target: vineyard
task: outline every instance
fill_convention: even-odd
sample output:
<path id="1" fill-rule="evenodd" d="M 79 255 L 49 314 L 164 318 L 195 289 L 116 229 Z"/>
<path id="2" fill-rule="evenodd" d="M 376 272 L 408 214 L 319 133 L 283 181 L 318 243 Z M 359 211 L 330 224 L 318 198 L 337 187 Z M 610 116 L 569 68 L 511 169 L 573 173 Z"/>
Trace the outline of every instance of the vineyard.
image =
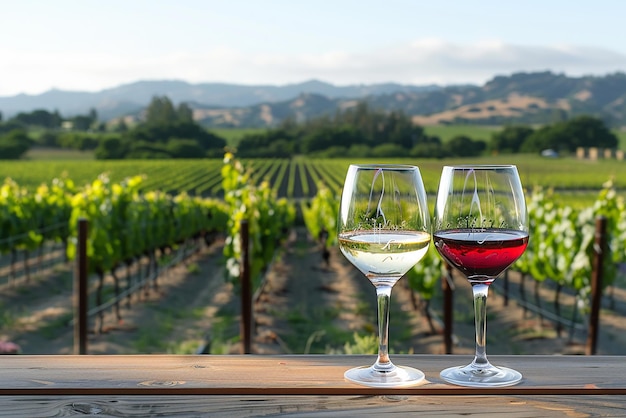
<path id="1" fill-rule="evenodd" d="M 322 256 L 326 261 L 336 241 L 335 224 L 339 195 L 349 160 L 320 160 L 301 158 L 290 160 L 238 160 L 228 153 L 223 160 L 72 162 L 2 164 L 0 175 L 6 177 L 0 193 L 0 285 L 11 287 L 18 283 L 25 288 L 36 285 L 59 265 L 66 265 L 77 257 L 79 219 L 86 219 L 89 225 L 86 246 L 90 276 L 90 313 L 95 319 L 95 332 L 104 332 L 104 310 L 112 311 L 118 322 L 120 305 L 150 287 L 158 291 L 158 277 L 224 236 L 222 261 L 215 261 L 224 266 L 224 280 L 233 284 L 233 292 L 239 292 L 238 280 L 242 272 L 241 224 L 245 220 L 250 229 L 250 270 L 255 293 L 262 289 L 265 275 L 274 262 L 286 238 L 297 222 L 305 226 L 315 245 L 320 244 Z M 626 264 L 626 208 L 619 191 L 622 167 L 612 162 L 595 163 L 592 175 L 588 172 L 589 162 L 558 160 L 548 166 L 545 160 L 526 156 L 516 162 L 528 190 L 527 197 L 531 219 L 531 235 L 528 250 L 512 269 L 521 276 L 517 291 L 510 294 L 532 311 L 557 325 L 569 324 L 572 333 L 584 324 L 588 315 L 593 265 L 595 220 L 600 216 L 607 218 L 608 251 L 604 254 L 603 287 L 613 289 L 621 280 L 620 266 Z M 442 278 L 446 275 L 443 263 L 432 248 L 424 260 L 406 275 L 413 306 L 427 317 L 434 334 Z M 412 161 L 420 166 L 429 194 L 434 193 L 442 165 L 453 161 Z M 575 204 L 569 204 L 561 193 L 586 196 Z M 611 303 L 612 291 L 604 297 Z M 548 299 L 538 296 L 547 291 Z"/>
<path id="2" fill-rule="evenodd" d="M 75 185 L 80 186 L 93 182 L 100 174 L 106 174 L 110 181 L 118 183 L 129 177 L 143 176 L 139 191 L 157 190 L 172 195 L 184 192 L 191 196 L 222 198 L 224 193 L 222 186 L 221 171 L 224 162 L 220 159 L 194 159 L 190 160 L 116 160 L 110 161 L 96 160 L 4 161 L 0 166 L 0 179 L 10 178 L 24 188 L 34 190 L 43 183 L 48 183 L 53 179 L 71 179 Z M 539 156 L 523 155 L 509 155 L 474 158 L 470 161 L 461 159 L 436 160 L 432 159 L 393 159 L 379 162 L 405 163 L 418 165 L 422 172 L 427 192 L 434 195 L 443 165 L 456 163 L 517 164 L 523 183 L 529 192 L 536 186 L 555 189 L 565 199 L 574 204 L 582 199 L 587 203 L 592 204 L 597 192 L 607 180 L 612 179 L 617 190 L 626 190 L 626 164 L 616 160 L 588 161 L 566 158 L 547 160 Z M 334 193 L 338 194 L 349 164 L 368 160 L 340 159 L 313 159 L 299 157 L 292 159 L 253 159 L 240 161 L 250 172 L 250 182 L 256 185 L 266 181 L 278 197 L 290 199 L 307 199 L 315 196 L 320 180 Z"/>

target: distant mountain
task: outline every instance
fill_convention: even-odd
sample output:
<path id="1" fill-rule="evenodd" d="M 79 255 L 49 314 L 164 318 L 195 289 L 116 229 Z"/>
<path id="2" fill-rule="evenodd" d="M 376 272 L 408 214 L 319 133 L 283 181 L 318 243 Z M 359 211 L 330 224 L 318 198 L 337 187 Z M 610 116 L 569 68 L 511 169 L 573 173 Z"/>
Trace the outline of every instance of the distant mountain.
<path id="1" fill-rule="evenodd" d="M 235 108 L 194 106 L 196 119 L 210 127 L 244 126 L 249 127 L 272 126 L 287 117 L 304 120 L 325 115 L 332 115 L 337 111 L 355 106 L 359 100 L 366 100 L 372 108 L 401 111 L 411 116 L 415 123 L 423 125 L 463 123 L 499 125 L 509 123 L 535 124 L 552 123 L 579 114 L 586 114 L 600 117 L 613 126 L 626 126 L 626 73 L 617 73 L 601 77 L 585 77 L 573 78 L 549 72 L 534 73 L 519 73 L 508 76 L 497 76 L 482 86 L 453 86 L 415 90 L 396 88 L 386 92 L 374 93 L 358 97 L 333 98 L 317 94 L 301 94 L 295 98 L 280 102 L 267 102 L 251 106 Z"/>
<path id="2" fill-rule="evenodd" d="M 383 84 L 337 86 L 317 80 L 280 86 L 262 85 L 251 86 L 220 83 L 193 84 L 182 81 L 141 81 L 94 93 L 51 91 L 38 95 L 19 95 L 11 97 L 0 97 L 0 111 L 7 118 L 16 113 L 37 109 L 58 110 L 64 117 L 86 113 L 94 107 L 102 121 L 121 117 L 140 118 L 142 112 L 154 96 L 168 96 L 174 103 L 187 102 L 194 111 L 194 118 L 208 127 L 271 127 L 288 118 L 301 121 L 347 109 L 364 100 L 374 109 L 397 110 L 411 116 L 415 122 L 423 125 L 459 123 L 491 124 L 518 123 L 533 124 L 552 123 L 581 113 L 601 117 L 613 126 L 626 126 L 626 74 L 620 72 L 603 76 L 570 77 L 546 71 L 533 73 L 518 73 L 506 76 L 496 76 L 482 86 L 470 85 L 444 86 L 418 86 L 389 83 Z"/>
<path id="3" fill-rule="evenodd" d="M 37 95 L 22 94 L 9 97 L 0 97 L 0 111 L 7 118 L 20 112 L 29 112 L 37 109 L 58 110 L 64 117 L 88 113 L 91 108 L 96 109 L 101 120 L 110 120 L 143 110 L 154 96 L 166 96 L 175 103 L 184 102 L 191 102 L 205 107 L 209 106 L 226 108 L 251 106 L 266 102 L 270 103 L 292 99 L 303 93 L 319 94 L 331 98 L 360 98 L 399 91 L 409 91 L 413 92 L 433 90 L 441 87 L 434 86 L 416 86 L 388 83 L 382 84 L 338 86 L 316 80 L 280 86 L 264 85 L 243 85 L 220 83 L 207 83 L 193 84 L 183 81 L 168 80 L 164 81 L 140 81 L 93 93 L 53 90 Z"/>
<path id="4" fill-rule="evenodd" d="M 587 114 L 602 118 L 608 123 L 615 126 L 626 126 L 626 74 L 620 72 L 600 77 L 588 76 L 574 78 L 550 72 L 537 73 L 519 73 L 508 76 L 497 76 L 481 87 L 447 88 L 439 92 L 421 94 L 421 101 L 433 104 L 437 101 L 433 98 L 447 99 L 447 104 L 430 113 L 422 112 L 411 112 L 416 122 L 423 124 L 457 122 L 476 123 L 550 123 L 580 114 Z"/>

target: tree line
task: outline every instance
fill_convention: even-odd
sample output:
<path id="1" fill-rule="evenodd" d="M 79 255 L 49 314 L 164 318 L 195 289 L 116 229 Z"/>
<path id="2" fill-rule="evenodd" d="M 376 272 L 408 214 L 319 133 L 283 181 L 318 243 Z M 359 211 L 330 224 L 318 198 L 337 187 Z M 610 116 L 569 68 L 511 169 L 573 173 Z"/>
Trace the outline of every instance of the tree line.
<path id="1" fill-rule="evenodd" d="M 501 130 L 494 132 L 487 141 L 472 138 L 466 135 L 458 135 L 443 142 L 439 137 L 426 134 L 423 127 L 414 124 L 409 116 L 397 111 L 389 112 L 370 109 L 366 103 L 361 103 L 354 108 L 337 114 L 332 117 L 325 117 L 298 124 L 289 119 L 278 127 L 265 132 L 247 135 L 240 141 L 238 153 L 239 157 L 289 157 L 296 154 L 302 154 L 327 158 L 340 157 L 406 157 L 429 158 L 470 157 L 484 154 L 513 153 L 539 153 L 547 149 L 566 154 L 575 152 L 578 147 L 617 148 L 619 140 L 600 118 L 585 115 L 535 128 L 528 125 L 505 125 Z"/>
<path id="2" fill-rule="evenodd" d="M 581 116 L 536 128 L 528 125 L 508 125 L 493 133 L 487 141 L 460 134 L 443 142 L 439 137 L 427 134 L 422 126 L 414 124 L 409 116 L 400 111 L 386 111 L 372 108 L 364 101 L 354 107 L 329 115 L 301 122 L 289 117 L 277 126 L 264 131 L 245 135 L 238 144 L 237 155 L 241 158 L 287 158 L 298 155 L 326 158 L 342 157 L 371 158 L 402 157 L 431 158 L 468 157 L 491 153 L 537 153 L 547 149 L 568 153 L 574 152 L 578 147 L 616 148 L 619 141 L 602 120 L 591 116 Z M 0 159 L 18 159 L 33 145 L 94 151 L 97 159 L 144 159 L 222 157 L 227 141 L 194 121 L 192 109 L 185 102 L 175 106 L 169 98 L 156 96 L 150 102 L 140 123 L 129 126 L 122 120 L 108 126 L 98 120 L 96 111 L 92 109 L 88 114 L 65 119 L 57 112 L 41 110 L 19 114 L 3 123 L 0 113 Z M 31 134 L 34 130 L 38 132 L 36 136 Z"/>
<path id="3" fill-rule="evenodd" d="M 130 128 L 122 119 L 113 126 L 108 126 L 98 121 L 95 109 L 87 115 L 79 115 L 65 120 L 58 112 L 39 110 L 29 113 L 21 113 L 5 122 L 0 124 L 0 159 L 18 159 L 34 145 L 82 150 L 93 150 L 97 159 L 149 159 L 222 157 L 226 143 L 224 139 L 210 132 L 193 120 L 192 110 L 185 102 L 175 106 L 168 97 L 153 97 L 146 110 L 143 121 Z"/>
<path id="4" fill-rule="evenodd" d="M 473 156 L 481 154 L 487 147 L 483 141 L 473 139 L 468 136 L 459 136 L 443 143 L 439 137 L 426 134 L 423 127 L 413 123 L 410 117 L 400 111 L 388 112 L 372 108 L 365 102 L 361 102 L 354 107 L 335 114 L 314 119 L 301 123 L 296 123 L 294 119 L 287 119 L 277 127 L 262 133 L 248 134 L 241 139 L 237 150 L 239 157 L 289 157 L 300 154 L 323 158 L 344 157 L 410 157 L 441 158 L 451 156 Z"/>
<path id="5" fill-rule="evenodd" d="M 619 139 L 606 125 L 602 120 L 591 116 L 582 115 L 571 119 L 540 127 L 535 129 L 529 126 L 521 125 L 514 125 L 506 126 L 500 131 L 493 134 L 488 148 L 493 152 L 508 153 L 536 153 L 548 149 L 561 153 L 573 153 L 580 147 L 617 148 Z"/>

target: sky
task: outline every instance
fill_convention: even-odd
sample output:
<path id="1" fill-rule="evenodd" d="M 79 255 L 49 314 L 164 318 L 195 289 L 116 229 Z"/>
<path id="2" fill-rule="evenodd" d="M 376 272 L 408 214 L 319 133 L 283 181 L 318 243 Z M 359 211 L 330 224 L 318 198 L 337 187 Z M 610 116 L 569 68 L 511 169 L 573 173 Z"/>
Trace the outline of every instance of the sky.
<path id="1" fill-rule="evenodd" d="M 623 30 L 626 13 L 626 0 L 528 0 L 520 1 L 490 0 L 458 1 L 448 0 L 148 0 L 0 0 L 0 97 L 22 94 L 39 94 L 52 89 L 75 91 L 96 91 L 142 80 L 181 80 L 193 83 L 218 82 L 252 85 L 285 85 L 315 79 L 338 85 L 365 84 L 388 82 L 419 85 L 483 84 L 497 75 L 548 70 L 570 76 L 603 75 L 626 70 L 626 35 Z"/>

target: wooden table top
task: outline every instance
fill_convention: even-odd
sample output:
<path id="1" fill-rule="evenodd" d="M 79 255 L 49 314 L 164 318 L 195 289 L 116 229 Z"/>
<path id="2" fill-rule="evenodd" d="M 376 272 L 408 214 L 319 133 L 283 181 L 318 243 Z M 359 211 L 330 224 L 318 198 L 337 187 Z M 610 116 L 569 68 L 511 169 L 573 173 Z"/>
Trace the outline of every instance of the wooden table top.
<path id="1" fill-rule="evenodd" d="M 107 411 L 113 406 L 125 416 L 153 416 L 154 411 L 165 411 L 163 416 L 223 416 L 253 416 L 262 412 L 287 410 L 294 414 L 315 413 L 307 416 L 349 416 L 358 408 L 361 415 L 389 412 L 432 411 L 483 415 L 489 411 L 518 410 L 529 416 L 566 416 L 572 412 L 589 413 L 611 413 L 619 411 L 626 416 L 626 358 L 618 356 L 489 356 L 494 365 L 510 367 L 519 371 L 525 376 L 519 385 L 501 388 L 467 388 L 447 384 L 439 376 L 440 369 L 470 363 L 471 357 L 456 355 L 392 355 L 395 364 L 416 367 L 425 373 L 426 381 L 418 386 L 407 388 L 368 388 L 344 381 L 343 374 L 349 367 L 372 364 L 376 356 L 322 355 L 285 355 L 277 356 L 243 355 L 89 355 L 81 356 L 19 355 L 0 357 L 0 416 L 41 416 L 41 408 L 54 407 L 59 417 L 71 411 Z M 151 405 L 150 414 L 133 409 L 138 405 Z"/>

